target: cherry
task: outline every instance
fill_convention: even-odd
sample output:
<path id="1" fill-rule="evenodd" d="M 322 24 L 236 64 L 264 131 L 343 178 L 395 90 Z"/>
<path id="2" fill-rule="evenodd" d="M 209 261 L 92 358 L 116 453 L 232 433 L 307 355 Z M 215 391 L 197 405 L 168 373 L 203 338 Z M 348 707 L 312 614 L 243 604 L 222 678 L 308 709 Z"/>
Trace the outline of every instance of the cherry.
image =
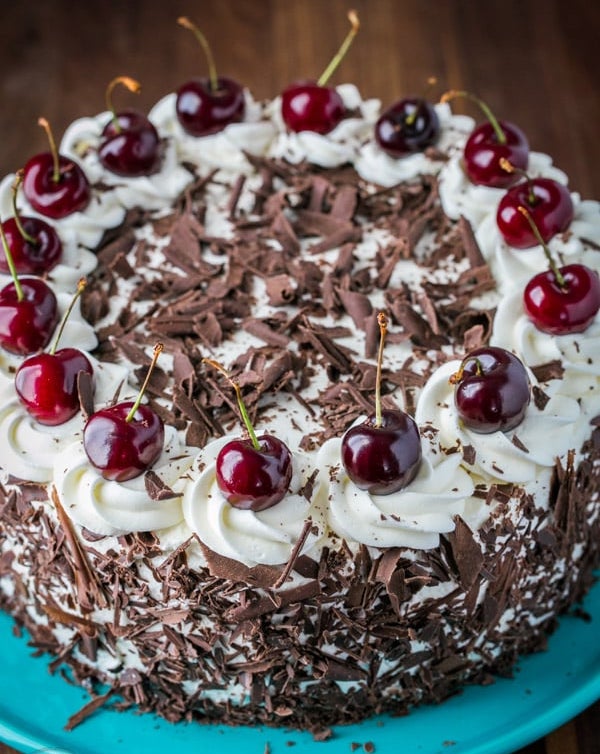
<path id="1" fill-rule="evenodd" d="M 179 88 L 176 98 L 176 111 L 178 120 L 185 131 L 194 136 L 202 136 L 220 131 L 228 124 L 242 121 L 245 114 L 245 100 L 242 86 L 231 78 L 217 75 L 216 68 L 210 47 L 203 33 L 187 17 L 179 17 L 178 24 L 193 32 L 204 50 L 207 60 L 210 75 L 206 78 L 195 78 L 185 83 Z"/>
<path id="2" fill-rule="evenodd" d="M 159 169 L 161 160 L 160 138 L 155 127 L 145 115 L 135 110 L 126 110 L 117 114 L 112 103 L 112 91 L 116 85 L 122 84 L 135 93 L 141 90 L 138 82 L 128 77 L 117 77 L 110 82 L 106 94 L 107 109 L 112 113 L 112 117 L 102 131 L 102 141 L 98 149 L 98 156 L 104 167 L 120 176 L 133 177 L 148 175 Z"/>
<path id="3" fill-rule="evenodd" d="M 0 235 L 5 255 L 13 280 L 0 290 L 0 345 L 8 352 L 20 355 L 28 355 L 46 347 L 55 328 L 58 318 L 57 299 L 51 288 L 40 278 L 24 278 L 20 280 L 16 272 L 2 222 L 0 222 Z"/>
<path id="4" fill-rule="evenodd" d="M 235 390 L 239 409 L 248 432 L 249 438 L 229 441 L 221 449 L 216 460 L 216 475 L 217 485 L 227 500 L 233 507 L 252 510 L 256 512 L 272 507 L 283 499 L 287 492 L 292 477 L 293 467 L 291 452 L 285 443 L 272 435 L 266 434 L 257 437 L 242 399 L 240 387 L 217 362 L 207 359 L 203 360 L 223 373 Z"/>
<path id="5" fill-rule="evenodd" d="M 600 309 L 600 280 L 597 272 L 582 264 L 571 264 L 558 268 L 530 212 L 525 207 L 519 206 L 518 211 L 528 224 L 537 241 L 542 247 L 549 263 L 550 269 L 534 276 L 526 285 L 523 296 L 523 303 L 526 313 L 539 330 L 555 335 L 562 335 L 583 332 L 592 322 Z"/>
<path id="6" fill-rule="evenodd" d="M 520 179 L 516 172 L 508 171 L 502 167 L 501 160 L 506 160 L 518 169 L 526 170 L 529 156 L 529 146 L 526 136 L 516 125 L 503 121 L 498 121 L 486 103 L 469 93 L 462 91 L 451 91 L 442 96 L 442 101 L 446 102 L 457 97 L 466 97 L 476 102 L 487 117 L 486 121 L 477 126 L 469 136 L 464 149 L 464 168 L 470 180 L 475 184 L 498 188 L 507 188 Z"/>
<path id="7" fill-rule="evenodd" d="M 548 242 L 553 236 L 566 230 L 573 220 L 574 208 L 570 193 L 566 186 L 552 179 L 539 177 L 532 179 L 525 175 L 526 180 L 510 188 L 501 199 L 497 211 L 497 225 L 503 237 L 510 246 L 521 249 L 533 247 L 538 244 L 538 240 L 530 225 L 519 210 L 519 207 L 526 207 L 532 218 L 544 242 Z M 502 161 L 504 169 L 510 172 L 514 168 L 506 161 Z"/>
<path id="8" fill-rule="evenodd" d="M 90 201 L 91 191 L 87 177 L 79 165 L 59 154 L 48 121 L 44 118 L 40 118 L 37 123 L 46 130 L 50 144 L 50 152 L 38 154 L 27 162 L 23 171 L 23 191 L 31 206 L 42 215 L 57 219 L 63 218 L 75 212 L 84 210 Z"/>
<path id="9" fill-rule="evenodd" d="M 73 348 L 56 349 L 68 318 L 85 285 L 85 281 L 81 280 L 77 292 L 65 314 L 50 352 L 30 356 L 21 363 L 15 375 L 15 387 L 18 398 L 29 414 L 33 416 L 39 423 L 50 426 L 60 425 L 72 418 L 79 411 L 78 376 L 83 371 L 93 377 L 93 368 L 89 360 L 80 350 Z"/>
<path id="10" fill-rule="evenodd" d="M 351 24 L 351 28 L 339 49 L 317 82 L 309 81 L 297 82 L 289 86 L 282 92 L 281 107 L 282 118 L 287 127 L 293 132 L 310 131 L 322 134 L 328 133 L 336 127 L 345 115 L 346 110 L 342 98 L 334 88 L 325 85 L 345 55 L 358 31 L 360 26 L 358 17 L 355 11 L 350 11 L 347 16 Z"/>
<path id="11" fill-rule="evenodd" d="M 14 216 L 3 222 L 3 228 L 12 257 L 16 272 L 20 274 L 42 274 L 53 268 L 59 260 L 62 254 L 62 243 L 55 229 L 43 220 L 35 217 L 26 217 L 20 216 L 17 206 L 16 198 L 19 186 L 22 180 L 22 176 L 20 172 L 13 187 L 13 210 Z M 0 249 L 0 271 L 8 273 L 10 269 L 4 253 Z"/>
<path id="12" fill-rule="evenodd" d="M 380 117 L 375 125 L 374 134 L 377 142 L 381 149 L 391 156 L 397 158 L 416 152 L 422 151 L 437 141 L 440 130 L 439 118 L 432 104 L 422 97 L 413 97 L 403 99 L 389 107 Z M 430 78 L 428 84 L 436 84 L 436 78 Z"/>
<path id="13" fill-rule="evenodd" d="M 378 319 L 380 330 L 380 343 L 377 369 L 376 392 L 376 411 L 363 422 L 350 428 L 343 436 L 341 447 L 341 459 L 347 474 L 356 486 L 373 494 L 385 495 L 393 493 L 407 486 L 414 478 L 418 472 L 422 456 L 421 443 L 418 428 L 412 417 L 400 410 L 382 410 L 380 393 L 381 373 L 384 340 L 387 329 L 387 318 L 380 312 Z"/>
<path id="14" fill-rule="evenodd" d="M 139 476 L 152 466 L 161 455 L 164 443 L 164 425 L 162 419 L 147 405 L 141 405 L 142 398 L 159 355 L 164 348 L 160 343 L 155 346 L 152 362 L 136 401 L 126 401 L 94 412 L 87 421 L 84 428 L 83 439 L 84 448 L 90 462 L 106 480 L 123 482 Z"/>
<path id="15" fill-rule="evenodd" d="M 522 420 L 530 401 L 530 386 L 526 370 L 522 362 L 513 354 L 503 348 L 490 346 L 473 350 L 462 360 L 459 370 L 450 378 L 450 382 L 456 386 L 454 398 L 459 415 L 466 426 L 479 433 L 487 434 L 497 431 L 508 431 L 518 425 Z"/>

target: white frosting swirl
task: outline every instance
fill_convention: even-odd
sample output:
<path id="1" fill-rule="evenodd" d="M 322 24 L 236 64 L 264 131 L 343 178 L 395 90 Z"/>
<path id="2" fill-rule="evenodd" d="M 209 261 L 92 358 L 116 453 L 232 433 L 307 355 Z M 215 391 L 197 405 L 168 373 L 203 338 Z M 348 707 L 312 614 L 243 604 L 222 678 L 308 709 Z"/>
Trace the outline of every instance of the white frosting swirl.
<path id="1" fill-rule="evenodd" d="M 170 205 L 179 195 L 192 179 L 192 174 L 179 164 L 177 151 L 172 139 L 165 139 L 161 165 L 159 171 L 147 176 L 126 177 L 117 175 L 103 166 L 98 157 L 97 151 L 101 141 L 102 130 L 111 118 L 111 114 L 107 111 L 94 117 L 82 118 L 75 121 L 69 126 L 63 137 L 61 144 L 61 153 L 82 162 L 89 179 L 92 183 L 101 182 L 111 187 L 110 195 L 123 207 L 128 208 L 139 206 L 149 209 L 160 209 Z"/>
<path id="2" fill-rule="evenodd" d="M 364 490 L 360 490 L 348 477 L 340 461 L 341 438 L 333 438 L 325 443 L 318 455 L 318 464 L 329 481 L 329 503 L 328 522 L 332 530 L 341 537 L 375 547 L 408 547 L 422 549 L 436 547 L 439 543 L 439 534 L 453 531 L 455 527 L 454 516 L 463 514 L 467 500 L 473 493 L 473 483 L 467 472 L 460 467 L 460 454 L 439 454 L 436 458 L 428 441 L 423 441 L 423 458 L 417 475 L 413 481 L 403 489 L 390 495 L 373 495 Z"/>
<path id="3" fill-rule="evenodd" d="M 388 187 L 396 185 L 404 181 L 416 179 L 420 175 L 438 173 L 444 164 L 442 160 L 433 160 L 422 151 L 396 158 L 391 156 L 381 149 L 373 138 L 361 147 L 355 161 L 355 168 L 361 177 L 376 184 Z M 434 105 L 440 124 L 440 134 L 435 147 L 446 154 L 451 154 L 462 149 L 470 132 L 472 131 L 474 123 L 468 116 L 452 115 L 449 104 Z"/>
<path id="4" fill-rule="evenodd" d="M 500 200 L 507 189 L 484 186 L 472 183 L 462 167 L 463 156 L 461 152 L 452 156 L 439 173 L 440 183 L 439 187 L 441 203 L 445 213 L 452 219 L 456 220 L 463 216 L 477 227 L 489 213 L 495 213 Z M 540 176 L 551 178 L 566 185 L 568 180 L 564 172 L 553 166 L 551 158 L 543 153 L 530 152 L 527 173 L 532 178 Z"/>
<path id="5" fill-rule="evenodd" d="M 2 408 L 0 410 L 0 445 L 3 449 L 2 454 L 2 466 L 19 479 L 43 483 L 52 481 L 54 460 L 64 447 L 71 444 L 74 437 L 80 437 L 83 429 L 84 419 L 81 413 L 61 425 L 47 426 L 40 424 L 26 411 L 19 401 L 14 390 L 14 379 L 3 375 L 0 378 L 0 396 Z M 115 393 L 119 385 L 127 379 L 127 371 L 122 367 L 107 363 L 100 363 L 88 355 L 94 369 L 95 393 L 96 402 L 100 404 L 107 403 Z"/>
<path id="6" fill-rule="evenodd" d="M 294 470 L 289 493 L 282 501 L 268 509 L 256 512 L 236 508 L 229 504 L 217 485 L 215 467 L 219 450 L 234 437 L 223 437 L 208 444 L 198 455 L 189 474 L 191 479 L 186 488 L 183 501 L 183 512 L 189 528 L 212 550 L 223 556 L 234 559 L 250 567 L 259 564 L 275 565 L 284 563 L 288 560 L 306 521 L 310 518 L 318 530 L 318 534 L 311 532 L 303 548 L 307 550 L 313 547 L 323 533 L 324 527 L 320 488 L 316 489 L 311 503 L 302 495 L 301 488 L 308 472 L 298 454 L 294 454 Z"/>
<path id="7" fill-rule="evenodd" d="M 178 524 L 182 520 L 181 495 L 165 500 L 152 500 L 147 492 L 143 474 L 133 479 L 121 483 L 106 480 L 91 465 L 84 450 L 82 442 L 78 440 L 65 446 L 55 458 L 53 473 L 53 481 L 66 513 L 76 523 L 98 534 L 109 535 L 164 529 Z M 175 492 L 181 493 L 184 475 L 191 462 L 191 457 L 186 454 L 178 438 L 176 429 L 165 427 L 165 444 L 162 454 L 152 468 L 164 483 Z"/>
<path id="8" fill-rule="evenodd" d="M 476 230 L 477 242 L 497 281 L 498 288 L 501 293 L 513 291 L 516 285 L 523 286 L 536 274 L 548 268 L 548 264 L 543 248 L 539 245 L 525 249 L 517 249 L 507 244 L 499 231 L 495 211 L 487 215 Z M 547 245 L 554 259 L 561 264 L 584 263 L 592 269 L 600 270 L 600 201 L 582 201 L 578 194 L 572 194 L 574 209 L 574 218 L 567 231 L 552 238 Z"/>
<path id="9" fill-rule="evenodd" d="M 351 112 L 357 111 L 358 115 L 342 119 L 340 123 L 328 133 L 323 135 L 311 131 L 289 132 L 281 116 L 281 97 L 276 98 L 271 102 L 270 111 L 277 133 L 268 150 L 268 157 L 284 159 L 293 164 L 306 160 L 322 167 L 330 168 L 354 161 L 362 142 L 371 136 L 373 127 L 378 115 L 380 105 L 378 100 L 362 100 L 357 88 L 351 84 L 344 84 L 335 88 L 341 97 L 347 110 Z"/>
<path id="10" fill-rule="evenodd" d="M 229 124 L 222 130 L 216 133 L 198 137 L 188 134 L 182 127 L 176 115 L 176 94 L 172 93 L 165 96 L 150 110 L 149 117 L 162 135 L 172 138 L 176 151 L 178 160 L 190 162 L 199 167 L 204 175 L 214 169 L 236 173 L 249 173 L 252 167 L 243 153 L 263 156 L 276 131 L 271 123 L 263 118 L 262 106 L 254 101 L 249 92 L 245 90 L 245 115 L 243 121 Z"/>
<path id="11" fill-rule="evenodd" d="M 472 446 L 475 450 L 475 460 L 471 467 L 479 475 L 495 480 L 510 483 L 523 483 L 534 482 L 541 469 L 553 467 L 557 457 L 565 457 L 570 448 L 579 449 L 589 430 L 589 420 L 576 399 L 558 393 L 556 380 L 544 386 L 544 390 L 550 399 L 542 411 L 532 402 L 528 405 L 524 419 L 514 430 L 507 432 L 498 431 L 487 434 L 479 433 L 465 426 L 460 417 L 454 403 L 454 387 L 449 381 L 460 365 L 460 361 L 451 361 L 438 368 L 429 379 L 418 400 L 415 418 L 419 426 L 431 425 L 437 428 L 439 444 L 445 448 L 462 448 Z M 544 442 L 539 438 L 551 438 L 552 442 Z M 536 380 L 530 375 L 533 384 Z"/>

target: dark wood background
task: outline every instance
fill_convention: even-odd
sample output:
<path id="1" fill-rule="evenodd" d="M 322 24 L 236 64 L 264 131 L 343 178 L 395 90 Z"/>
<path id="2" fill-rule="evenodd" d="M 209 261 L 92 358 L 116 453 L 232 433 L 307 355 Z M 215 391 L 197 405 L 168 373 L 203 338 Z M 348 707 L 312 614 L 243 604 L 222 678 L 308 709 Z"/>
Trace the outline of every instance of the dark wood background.
<path id="1" fill-rule="evenodd" d="M 22 166 L 29 156 L 45 147 L 44 135 L 36 124 L 40 114 L 50 119 L 58 139 L 72 119 L 104 110 L 104 89 L 113 76 L 127 74 L 141 81 L 143 89 L 138 99 L 123 92 L 117 104 L 146 108 L 191 77 L 205 74 L 204 61 L 192 35 L 176 25 L 176 18 L 184 13 L 196 21 L 210 39 L 220 72 L 234 77 L 249 86 L 257 98 L 272 97 L 295 78 L 317 78 L 348 29 L 346 14 L 349 7 L 356 7 L 363 25 L 352 49 L 333 80 L 356 82 L 364 96 L 378 96 L 386 106 L 404 95 L 422 92 L 430 75 L 439 78 L 438 94 L 449 88 L 464 88 L 484 98 L 499 116 L 517 123 L 528 135 L 532 149 L 552 154 L 556 164 L 569 174 L 572 188 L 587 198 L 600 198 L 600 67 L 598 51 L 600 40 L 600 4 L 591 0 L 265 0 L 85 0 L 0 0 L 0 176 Z M 548 737 L 523 749 L 521 754 L 600 754 L 600 707 L 599 703 Z M 456 108 L 481 118 L 471 104 L 457 104 Z M 13 751 L 0 744 L 0 754 Z"/>

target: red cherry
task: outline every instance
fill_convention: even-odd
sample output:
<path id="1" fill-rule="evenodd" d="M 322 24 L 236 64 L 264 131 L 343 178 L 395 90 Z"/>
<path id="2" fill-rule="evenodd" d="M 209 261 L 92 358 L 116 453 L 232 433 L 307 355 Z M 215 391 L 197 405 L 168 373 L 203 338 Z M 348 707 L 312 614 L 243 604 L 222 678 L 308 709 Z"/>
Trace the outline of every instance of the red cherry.
<path id="1" fill-rule="evenodd" d="M 529 145 L 524 133 L 514 124 L 500 121 L 499 126 L 505 137 L 505 142 L 500 142 L 492 124 L 488 122 L 482 123 L 474 129 L 468 139 L 464 149 L 464 165 L 466 173 L 473 183 L 497 188 L 507 188 L 519 180 L 518 175 L 508 172 L 501 167 L 500 160 L 505 158 L 514 166 L 523 170 L 527 168 L 529 153 Z"/>
<path id="2" fill-rule="evenodd" d="M 404 99 L 394 104 L 381 115 L 375 126 L 375 138 L 381 149 L 393 157 L 400 157 L 423 150 L 437 141 L 440 129 L 439 119 L 433 106 L 424 99 L 415 97 Z"/>
<path id="3" fill-rule="evenodd" d="M 562 277 L 562 284 L 560 284 L 554 271 L 548 270 L 533 277 L 526 286 L 523 300 L 526 313 L 539 330 L 555 335 L 561 335 L 582 332 L 591 324 L 600 309 L 600 280 L 597 272 L 582 264 L 572 264 L 559 268 L 559 272 Z"/>
<path id="4" fill-rule="evenodd" d="M 346 111 L 342 98 L 336 90 L 330 87 L 320 86 L 314 82 L 300 82 L 287 87 L 282 94 L 281 111 L 284 122 L 289 129 L 295 132 L 310 131 L 322 134 L 328 133 L 336 127 L 342 119 Z"/>
<path id="5" fill-rule="evenodd" d="M 40 278 L 23 278 L 17 283 L 12 281 L 0 290 L 0 345 L 8 352 L 21 355 L 29 355 L 42 349 L 47 345 L 58 322 L 58 313 L 56 297 L 51 288 Z"/>
<path id="6" fill-rule="evenodd" d="M 84 428 L 83 437 L 84 449 L 90 462 L 106 480 L 121 482 L 138 477 L 154 464 L 161 455 L 164 444 L 164 425 L 162 419 L 147 405 L 142 405 L 141 401 L 159 356 L 163 349 L 163 345 L 159 343 L 155 346 L 152 361 L 143 384 L 135 401 L 122 402 L 95 412 L 88 419 Z"/>
<path id="7" fill-rule="evenodd" d="M 98 149 L 99 160 L 110 171 L 125 177 L 132 177 L 148 175 L 158 170 L 161 162 L 160 145 L 160 139 L 156 129 L 146 116 L 139 112 L 132 110 L 126 110 L 117 114 L 116 121 L 112 118 L 102 131 L 103 140 Z"/>
<path id="8" fill-rule="evenodd" d="M 341 444 L 341 460 L 350 479 L 360 488 L 372 494 L 386 495 L 398 491 L 410 483 L 417 474 L 421 461 L 422 454 L 420 437 L 416 423 L 408 414 L 399 410 L 381 410 L 381 379 L 384 345 L 388 322 L 384 312 L 379 312 L 378 317 L 380 339 L 377 365 L 375 407 L 375 414 L 369 417 L 362 424 L 351 427 L 343 436 Z"/>
<path id="9" fill-rule="evenodd" d="M 164 442 L 164 424 L 158 415 L 147 405 L 140 405 L 130 419 L 128 418 L 135 402 L 129 401 L 100 410 L 91 415 L 85 425 L 83 437 L 84 448 L 90 462 L 101 474 L 107 480 L 123 482 L 141 475 L 154 464 L 161 454 Z"/>
<path id="10" fill-rule="evenodd" d="M 342 462 L 347 473 L 356 486 L 372 494 L 387 495 L 406 487 L 415 478 L 420 466 L 422 454 L 419 432 L 416 423 L 409 415 L 399 410 L 382 410 L 381 422 L 378 426 L 375 415 L 370 416 L 362 424 L 351 427 L 342 438 Z"/>
<path id="11" fill-rule="evenodd" d="M 62 252 L 62 243 L 55 229 L 40 218 L 32 217 L 20 217 L 18 223 L 15 218 L 8 218 L 3 224 L 4 231 L 14 261 L 16 272 L 20 274 L 43 274 L 53 268 L 61 258 Z M 0 271 L 7 273 L 11 271 L 2 248 L 0 248 Z M 22 229 L 26 235 L 22 233 L 19 227 L 19 222 Z"/>
<path id="12" fill-rule="evenodd" d="M 112 103 L 112 93 L 115 87 L 121 84 L 134 93 L 140 93 L 140 84 L 128 76 L 120 76 L 113 79 L 109 84 L 106 91 L 106 105 L 112 116 L 102 131 L 102 141 L 98 149 L 98 155 L 101 162 L 108 170 L 122 176 L 131 177 L 148 175 L 159 169 L 161 160 L 159 135 L 154 126 L 144 114 L 134 110 L 126 110 L 117 114 Z"/>
<path id="13" fill-rule="evenodd" d="M 91 191 L 87 178 L 81 167 L 71 160 L 59 154 L 50 125 L 45 118 L 39 118 L 38 123 L 46 132 L 50 146 L 50 152 L 39 154 L 29 160 L 22 172 L 23 178 L 23 192 L 34 209 L 41 214 L 56 219 L 60 219 L 75 212 L 84 210 L 90 201 Z"/>
<path id="14" fill-rule="evenodd" d="M 83 371 L 93 376 L 93 368 L 88 358 L 80 351 L 74 348 L 62 348 L 53 353 L 42 353 L 29 357 L 20 365 L 15 377 L 15 388 L 19 399 L 28 412 L 41 424 L 52 426 L 59 425 L 71 419 L 79 410 L 79 399 L 77 385 L 78 374 Z"/>
<path id="15" fill-rule="evenodd" d="M 544 242 L 548 242 L 554 235 L 565 231 L 573 220 L 574 208 L 570 192 L 563 184 L 548 178 L 534 178 L 518 184 L 507 191 L 500 201 L 497 211 L 497 225 L 503 237 L 510 246 L 521 249 L 533 247 L 539 243 L 531 227 L 518 208 L 522 206 L 527 208 Z"/>
<path id="16" fill-rule="evenodd" d="M 217 79 L 216 90 L 211 89 L 210 80 L 200 78 L 194 79 L 182 85 L 177 92 L 176 109 L 178 119 L 185 131 L 194 136 L 203 136 L 220 131 L 228 124 L 242 121 L 245 113 L 245 101 L 242 86 L 232 79 L 222 76 Z"/>
<path id="17" fill-rule="evenodd" d="M 325 85 L 343 58 L 359 29 L 360 24 L 355 11 L 350 11 L 347 16 L 351 24 L 351 28 L 339 49 L 317 82 L 307 81 L 292 84 L 283 91 L 281 101 L 281 113 L 284 123 L 293 132 L 310 131 L 322 134 L 328 133 L 336 127 L 344 116 L 346 111 L 342 98 L 334 88 Z"/>
<path id="18" fill-rule="evenodd" d="M 186 17 L 179 17 L 178 23 L 193 33 L 205 52 L 209 70 L 208 77 L 190 80 L 179 88 L 176 99 L 176 111 L 179 122 L 185 131 L 194 136 L 203 136 L 220 131 L 228 124 L 242 121 L 245 114 L 245 100 L 243 90 L 239 83 L 227 77 L 217 75 L 216 68 L 209 44 L 200 29 Z"/>
<path id="19" fill-rule="evenodd" d="M 84 210 L 88 205 L 90 198 L 90 187 L 86 177 L 81 168 L 71 160 L 63 156 L 58 156 L 58 178 L 55 178 L 55 162 L 52 153 L 42 153 L 30 159 L 25 166 L 24 171 L 23 191 L 27 199 L 33 208 L 42 215 L 55 219 L 61 219 L 75 212 Z"/>
<path id="20" fill-rule="evenodd" d="M 477 432 L 486 434 L 498 431 L 507 431 L 517 426 L 523 419 L 530 400 L 530 386 L 526 370 L 522 362 L 513 354 L 499 347 L 482 347 L 471 352 L 464 358 L 457 373 L 450 378 L 450 382 L 456 385 L 454 396 L 456 408 L 465 425 Z"/>
<path id="21" fill-rule="evenodd" d="M 474 101 L 480 108 L 488 119 L 473 130 L 466 143 L 463 158 L 464 168 L 470 180 L 475 184 L 498 188 L 506 188 L 519 181 L 519 172 L 527 168 L 529 153 L 529 147 L 527 139 L 523 132 L 513 124 L 498 120 L 485 102 L 468 92 L 452 90 L 443 95 L 441 101 L 446 102 L 458 97 L 463 97 Z M 511 164 L 512 169 L 508 170 L 502 166 L 505 161 Z"/>
<path id="22" fill-rule="evenodd" d="M 292 456 L 287 446 L 279 439 L 271 435 L 262 435 L 257 438 L 258 448 L 254 446 L 252 439 L 239 439 L 228 442 L 219 452 L 216 462 L 216 474 L 217 484 L 227 500 L 234 507 L 256 511 L 264 510 L 280 502 L 287 493 L 293 472 Z"/>

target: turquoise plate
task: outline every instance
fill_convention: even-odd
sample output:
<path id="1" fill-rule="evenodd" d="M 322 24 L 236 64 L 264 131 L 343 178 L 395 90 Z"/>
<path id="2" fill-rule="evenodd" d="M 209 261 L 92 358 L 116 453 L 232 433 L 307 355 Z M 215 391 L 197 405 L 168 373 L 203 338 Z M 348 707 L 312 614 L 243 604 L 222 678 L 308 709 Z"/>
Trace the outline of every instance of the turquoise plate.
<path id="1" fill-rule="evenodd" d="M 441 705 L 420 708 L 404 718 L 381 717 L 359 724 L 335 729 L 333 737 L 326 743 L 315 743 L 309 734 L 260 728 L 230 728 L 214 725 L 170 724 L 153 716 L 102 710 L 71 732 L 63 730 L 65 721 L 89 699 L 83 690 L 72 686 L 59 677 L 49 675 L 45 658 L 33 658 L 25 640 L 13 636 L 11 618 L 0 615 L 0 740 L 27 754 L 56 752 L 74 754 L 153 754 L 211 751 L 221 754 L 262 754 L 269 749 L 272 754 L 350 754 L 353 744 L 373 743 L 376 754 L 482 754 L 506 754 L 550 732 L 600 698 L 600 583 L 597 583 L 583 605 L 592 618 L 591 623 L 569 615 L 563 618 L 557 631 L 550 639 L 548 651 L 522 659 L 514 680 L 501 679 L 488 687 L 472 687 Z"/>

